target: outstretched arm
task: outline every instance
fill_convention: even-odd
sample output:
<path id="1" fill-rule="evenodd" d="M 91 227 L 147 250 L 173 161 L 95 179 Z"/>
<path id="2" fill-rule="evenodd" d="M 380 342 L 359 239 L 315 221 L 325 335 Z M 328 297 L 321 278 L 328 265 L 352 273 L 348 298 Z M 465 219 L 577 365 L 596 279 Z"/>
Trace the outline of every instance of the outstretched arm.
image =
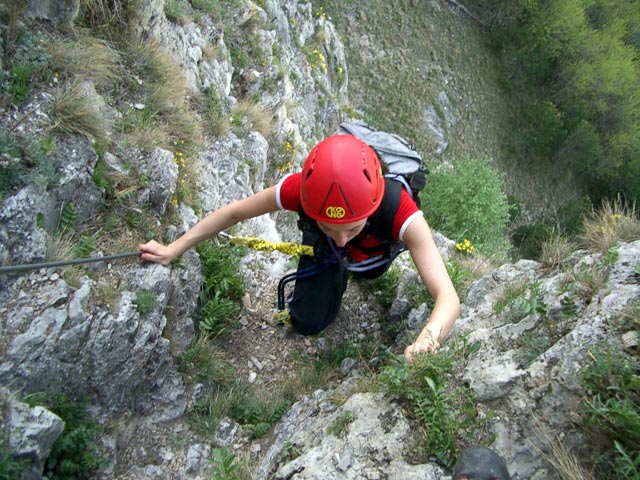
<path id="1" fill-rule="evenodd" d="M 438 250 L 426 220 L 422 217 L 414 220 L 407 229 L 403 238 L 408 247 L 417 269 L 427 289 L 436 302 L 426 325 L 413 343 L 406 348 L 404 354 L 410 359 L 412 354 L 437 350 L 441 339 L 448 335 L 460 313 L 460 303 L 459 298 L 447 271 L 443 260 Z"/>
<path id="2" fill-rule="evenodd" d="M 172 243 L 165 246 L 153 240 L 144 244 L 139 245 L 139 250 L 143 252 L 141 258 L 145 260 L 166 265 L 190 248 L 243 220 L 251 218 L 267 213 L 277 211 L 278 207 L 276 199 L 276 186 L 272 186 L 249 197 L 231 203 L 209 214 L 188 231 Z"/>

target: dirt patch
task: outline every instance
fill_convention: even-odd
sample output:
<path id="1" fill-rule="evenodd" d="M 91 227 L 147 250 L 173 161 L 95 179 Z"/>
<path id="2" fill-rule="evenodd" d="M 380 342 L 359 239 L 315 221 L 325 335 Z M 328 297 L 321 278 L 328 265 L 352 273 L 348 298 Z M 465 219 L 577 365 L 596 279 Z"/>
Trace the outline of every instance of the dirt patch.
<path id="1" fill-rule="evenodd" d="M 372 291 L 366 285 L 356 281 L 350 281 L 344 296 L 342 306 L 338 317 L 325 331 L 313 336 L 303 336 L 274 320 L 274 315 L 277 311 L 276 284 L 273 279 L 265 278 L 264 284 L 273 283 L 273 288 L 268 288 L 263 296 L 248 295 L 252 299 L 245 304 L 240 327 L 231 333 L 225 346 L 228 362 L 235 368 L 238 378 L 252 383 L 267 384 L 283 381 L 288 381 L 299 372 L 299 365 L 315 361 L 323 350 L 344 342 L 356 343 L 365 341 L 378 345 L 382 340 L 380 320 L 383 314 L 383 310 Z"/>

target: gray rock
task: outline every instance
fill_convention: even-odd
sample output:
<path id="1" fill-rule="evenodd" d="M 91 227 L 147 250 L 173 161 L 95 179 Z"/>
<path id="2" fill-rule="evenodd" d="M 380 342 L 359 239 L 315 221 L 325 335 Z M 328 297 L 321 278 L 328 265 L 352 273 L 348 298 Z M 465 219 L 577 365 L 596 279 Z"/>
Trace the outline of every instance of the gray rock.
<path id="1" fill-rule="evenodd" d="M 9 390 L 0 387 L 0 403 L 8 405 L 8 415 L 4 424 L 5 418 L 0 417 L 0 427 L 7 429 L 9 443 L 9 447 L 14 455 L 27 460 L 27 470 L 31 470 L 34 475 L 42 472 L 46 461 L 51 451 L 52 446 L 64 429 L 64 423 L 58 416 L 41 406 L 30 407 L 24 403 L 17 401 Z"/>
<path id="2" fill-rule="evenodd" d="M 80 0 L 27 0 L 28 7 L 25 9 L 30 17 L 38 19 L 50 20 L 53 24 L 68 27 L 72 25 L 79 12 Z"/>
<path id="3" fill-rule="evenodd" d="M 157 148 L 143 159 L 144 170 L 148 177 L 148 182 L 146 187 L 139 200 L 147 199 L 159 215 L 163 215 L 172 196 L 176 189 L 179 171 L 179 167 L 174 160 L 174 155 L 172 152 Z"/>

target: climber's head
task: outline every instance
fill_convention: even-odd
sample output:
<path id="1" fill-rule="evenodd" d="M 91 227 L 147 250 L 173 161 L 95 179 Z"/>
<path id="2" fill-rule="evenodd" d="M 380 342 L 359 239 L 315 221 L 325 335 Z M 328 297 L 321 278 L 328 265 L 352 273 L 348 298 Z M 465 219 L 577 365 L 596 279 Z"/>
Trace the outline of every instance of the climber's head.
<path id="1" fill-rule="evenodd" d="M 309 154 L 303 166 L 300 195 L 302 208 L 306 214 L 320 224 L 335 226 L 340 225 L 365 223 L 367 218 L 380 206 L 384 192 L 385 184 L 379 158 L 373 149 L 364 142 L 351 135 L 335 135 L 327 138 L 314 147 Z"/>

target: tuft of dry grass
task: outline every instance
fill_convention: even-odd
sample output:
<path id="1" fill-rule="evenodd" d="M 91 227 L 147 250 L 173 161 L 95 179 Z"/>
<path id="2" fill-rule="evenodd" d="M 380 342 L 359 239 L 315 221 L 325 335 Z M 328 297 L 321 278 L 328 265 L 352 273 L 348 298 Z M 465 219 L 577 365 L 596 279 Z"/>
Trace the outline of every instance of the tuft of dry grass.
<path id="1" fill-rule="evenodd" d="M 129 112 L 126 131 L 131 135 L 134 142 L 146 150 L 159 146 L 168 150 L 177 141 L 181 143 L 182 149 L 188 153 L 196 152 L 203 141 L 202 127 L 198 117 L 189 102 L 192 93 L 189 89 L 181 68 L 175 60 L 156 45 L 145 46 L 139 45 L 128 53 L 135 63 L 138 74 L 143 80 L 142 102 L 144 106 L 143 110 Z"/>
<path id="2" fill-rule="evenodd" d="M 640 237 L 640 221 L 637 213 L 635 204 L 626 204 L 621 198 L 614 200 L 607 200 L 598 211 L 593 213 L 589 218 L 585 219 L 579 239 L 586 248 L 605 253 L 619 242 L 626 242 L 636 240 Z"/>
<path id="3" fill-rule="evenodd" d="M 95 83 L 97 89 L 105 90 L 111 88 L 122 75 L 121 70 L 121 55 L 106 42 L 84 34 L 77 40 L 55 39 L 48 45 L 47 50 L 52 58 L 52 67 L 68 78 L 73 79 L 77 78 Z"/>
<path id="4" fill-rule="evenodd" d="M 565 259 L 571 255 L 578 247 L 576 243 L 560 233 L 560 231 L 554 228 L 550 235 L 542 244 L 541 262 L 544 267 L 553 269 L 561 266 Z"/>
<path id="5" fill-rule="evenodd" d="M 61 233 L 57 233 L 47 236 L 46 249 L 45 257 L 47 262 L 64 261 L 70 260 L 75 257 L 74 250 L 76 242 L 72 235 Z"/>
<path id="6" fill-rule="evenodd" d="M 106 140 L 113 130 L 114 124 L 113 118 L 108 112 L 105 104 L 102 99 L 89 84 L 76 81 L 61 88 L 53 100 L 50 114 L 53 122 L 51 129 L 55 131 L 82 136 L 100 141 Z"/>
<path id="7" fill-rule="evenodd" d="M 98 30 L 106 28 L 116 28 L 121 27 L 126 24 L 126 19 L 128 11 L 128 2 L 124 0 L 81 0 L 80 5 L 81 18 L 83 22 L 87 27 Z"/>
<path id="8" fill-rule="evenodd" d="M 492 272 L 503 263 L 497 258 L 478 254 L 472 255 L 459 254 L 456 258 L 460 268 L 470 273 L 472 282 Z"/>
<path id="9" fill-rule="evenodd" d="M 538 434 L 539 440 L 542 440 L 543 445 L 539 445 L 538 442 L 530 442 L 534 449 L 540 453 L 543 457 L 555 470 L 560 480 L 592 480 L 593 476 L 581 466 L 577 459 L 562 443 L 557 434 L 553 434 L 549 428 L 538 418 L 534 416 L 534 429 Z"/>
<path id="10" fill-rule="evenodd" d="M 76 259 L 75 248 L 77 244 L 77 239 L 73 234 L 63 231 L 51 234 L 47 237 L 46 246 L 45 261 L 49 262 L 66 261 Z M 81 279 L 84 274 L 83 268 L 78 265 L 62 266 L 62 275 L 69 285 L 76 288 L 81 284 Z"/>
<path id="11" fill-rule="evenodd" d="M 318 27 L 315 31 L 310 44 L 311 48 L 316 48 L 318 49 L 322 47 L 326 41 L 328 37 L 327 33 L 323 28 Z"/>
<path id="12" fill-rule="evenodd" d="M 273 126 L 272 121 L 272 116 L 270 112 L 258 103 L 249 99 L 243 99 L 234 105 L 231 109 L 232 125 L 247 134 L 253 131 L 257 131 L 267 138 Z"/>
<path id="13" fill-rule="evenodd" d="M 455 264 L 459 272 L 463 273 L 456 276 L 452 271 L 449 271 L 459 296 L 462 298 L 466 297 L 469 289 L 474 282 L 494 271 L 502 263 L 495 257 L 481 255 L 476 253 L 472 255 L 464 254 L 457 254 L 455 257 Z"/>

